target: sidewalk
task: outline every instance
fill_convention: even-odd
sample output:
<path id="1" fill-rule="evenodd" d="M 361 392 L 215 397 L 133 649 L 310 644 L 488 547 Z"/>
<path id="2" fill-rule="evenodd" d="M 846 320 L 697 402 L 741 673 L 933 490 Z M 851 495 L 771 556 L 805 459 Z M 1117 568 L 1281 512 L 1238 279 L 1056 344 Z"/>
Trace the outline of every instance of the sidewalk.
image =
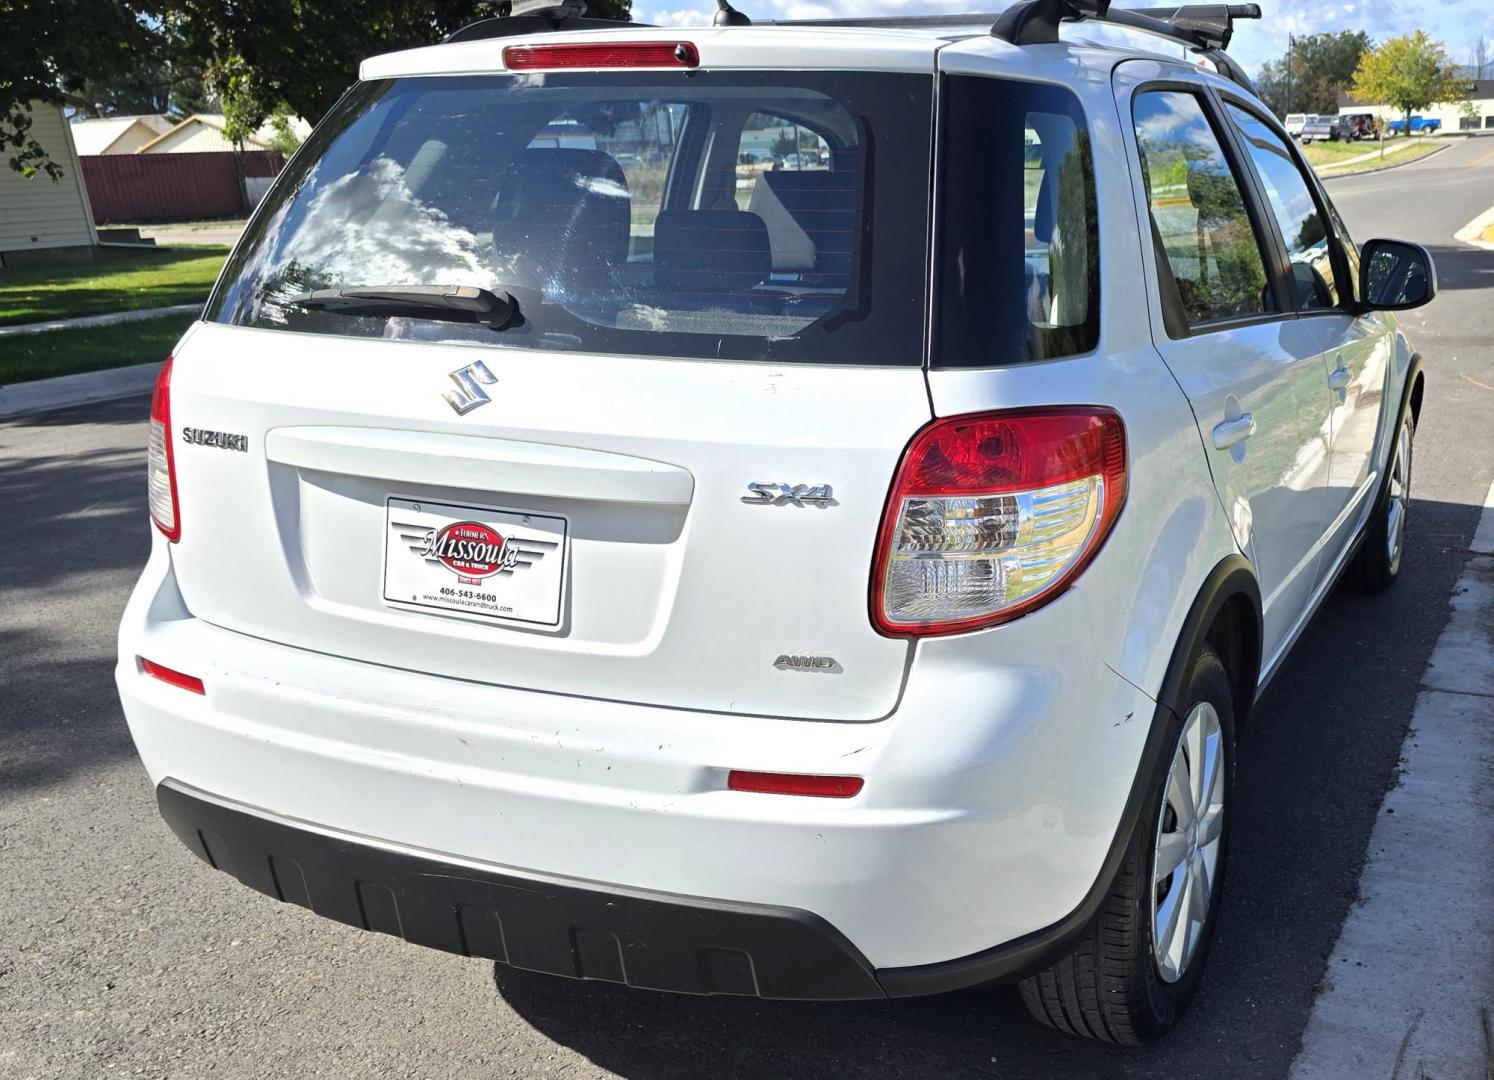
<path id="1" fill-rule="evenodd" d="M 187 314 L 200 311 L 203 305 L 199 302 L 177 305 L 104 314 L 0 327 L 0 337 L 20 335 L 57 330 L 109 325 L 119 323 L 176 314 Z"/>
<path id="2" fill-rule="evenodd" d="M 1494 489 L 1491 485 L 1472 546 L 1471 557 L 1451 600 L 1452 615 L 1429 661 L 1402 753 L 1400 783 L 1385 796 L 1360 881 L 1360 898 L 1343 924 L 1289 1080 L 1337 1080 L 1344 1077 L 1423 1078 L 1481 1078 L 1494 1075 L 1494 1021 L 1494 708 Z"/>

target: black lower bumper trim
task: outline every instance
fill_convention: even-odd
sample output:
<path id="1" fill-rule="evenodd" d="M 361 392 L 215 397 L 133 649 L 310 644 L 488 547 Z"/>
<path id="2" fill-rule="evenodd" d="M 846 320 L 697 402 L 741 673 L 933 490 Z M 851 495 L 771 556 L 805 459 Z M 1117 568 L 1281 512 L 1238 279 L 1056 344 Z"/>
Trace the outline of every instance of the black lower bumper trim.
<path id="1" fill-rule="evenodd" d="M 743 904 L 613 887 L 604 888 L 485 869 L 357 840 L 258 812 L 167 780 L 156 789 L 161 813 L 174 832 L 199 857 L 260 892 L 352 926 L 391 934 L 416 944 L 547 973 L 693 994 L 731 994 L 783 999 L 848 1000 L 885 996 L 869 963 L 845 937 L 819 916 L 792 908 Z"/>

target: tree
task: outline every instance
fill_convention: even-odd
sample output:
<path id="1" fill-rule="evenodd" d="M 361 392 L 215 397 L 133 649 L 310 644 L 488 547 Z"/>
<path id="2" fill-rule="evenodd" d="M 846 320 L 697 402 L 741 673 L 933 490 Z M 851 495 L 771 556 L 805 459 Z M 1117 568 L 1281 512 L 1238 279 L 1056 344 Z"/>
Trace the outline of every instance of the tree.
<path id="1" fill-rule="evenodd" d="M 282 102 L 296 114 L 315 123 L 357 78 L 358 64 L 366 55 L 439 42 L 446 34 L 476 19 L 506 13 L 510 0 L 321 0 L 171 0 L 163 15 L 164 30 L 185 53 L 201 60 L 207 72 L 208 86 L 221 97 L 228 138 L 242 138 L 257 129 Z M 587 16 L 625 20 L 630 16 L 631 0 L 589 0 Z"/>
<path id="2" fill-rule="evenodd" d="M 1341 31 L 1294 38 L 1282 59 L 1264 64 L 1256 83 L 1263 101 L 1280 117 L 1289 112 L 1332 114 L 1337 111 L 1340 94 L 1348 90 L 1363 54 L 1372 47 L 1369 36 L 1364 31 Z"/>
<path id="3" fill-rule="evenodd" d="M 40 144 L 32 133 L 32 102 L 63 105 L 65 84 L 81 86 L 89 79 L 108 79 L 138 67 L 142 57 L 159 56 L 161 39 L 147 20 L 143 6 L 116 0 L 50 0 L 46 3 L 29 3 L 0 0 L 0 31 L 7 43 L 0 66 L 0 152 L 11 168 L 29 177 L 43 171 L 55 181 L 63 174 L 48 148 Z"/>
<path id="4" fill-rule="evenodd" d="M 90 76 L 79 83 L 63 80 L 63 92 L 66 103 L 84 117 L 102 117 L 116 115 L 161 114 L 180 118 L 192 113 L 217 111 L 216 103 L 203 85 L 204 74 L 200 67 L 184 60 L 162 59 L 160 55 L 145 55 L 132 67 L 106 77 Z M 167 46 L 162 42 L 159 48 L 164 53 Z"/>
<path id="5" fill-rule="evenodd" d="M 1449 61 L 1442 46 L 1428 37 L 1424 31 L 1417 30 L 1413 34 L 1390 39 L 1365 54 L 1354 75 L 1353 94 L 1360 102 L 1392 105 L 1403 114 L 1409 135 L 1411 113 L 1435 103 L 1451 101 L 1463 95 L 1463 89 L 1455 68 Z"/>
<path id="6" fill-rule="evenodd" d="M 230 138 L 242 138 L 257 129 L 282 103 L 307 120 L 315 122 L 356 78 L 359 59 L 381 52 L 438 42 L 449 32 L 479 18 L 508 12 L 509 0 L 189 0 L 0 0 L 0 31 L 12 45 L 0 61 L 0 155 L 27 177 L 43 170 L 55 179 L 62 173 L 52 156 L 56 149 L 43 146 L 32 136 L 31 102 L 63 104 L 72 89 L 83 112 L 123 111 L 121 103 L 158 105 L 160 88 L 144 71 L 169 72 L 168 104 L 179 111 L 199 111 L 209 93 L 219 98 Z M 627 20 L 632 0 L 589 0 L 588 16 Z"/>

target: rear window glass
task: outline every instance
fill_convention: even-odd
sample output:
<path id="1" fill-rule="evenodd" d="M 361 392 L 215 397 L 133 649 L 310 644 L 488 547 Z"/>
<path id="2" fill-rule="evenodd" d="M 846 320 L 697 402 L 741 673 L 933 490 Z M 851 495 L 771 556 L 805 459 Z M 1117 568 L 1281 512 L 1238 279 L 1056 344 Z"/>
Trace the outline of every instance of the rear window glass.
<path id="1" fill-rule="evenodd" d="M 1079 99 L 1062 87 L 973 76 L 948 76 L 944 84 L 944 166 L 939 203 L 939 243 L 935 361 L 940 366 L 993 366 L 1073 355 L 1095 349 L 1099 332 L 1099 245 L 1090 141 Z"/>
<path id="2" fill-rule="evenodd" d="M 351 91 L 296 156 L 245 233 L 207 313 L 220 322 L 316 333 L 485 344 L 500 347 L 851 364 L 918 364 L 922 358 L 932 77 L 919 75 L 842 72 L 692 72 L 423 77 L 364 84 Z M 519 303 L 520 319 L 506 330 L 420 317 L 310 310 L 293 301 L 311 290 L 391 285 L 465 285 L 508 291 Z"/>

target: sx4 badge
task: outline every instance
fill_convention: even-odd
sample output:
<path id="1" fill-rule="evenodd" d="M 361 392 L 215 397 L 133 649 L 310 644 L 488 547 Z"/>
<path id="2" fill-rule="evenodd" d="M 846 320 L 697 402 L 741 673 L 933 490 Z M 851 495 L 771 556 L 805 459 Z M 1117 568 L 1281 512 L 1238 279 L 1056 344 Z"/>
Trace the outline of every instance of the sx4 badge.
<path id="1" fill-rule="evenodd" d="M 765 483 L 747 483 L 748 494 L 741 497 L 741 502 L 751 505 L 763 505 L 782 506 L 787 505 L 829 507 L 837 505 L 830 484 L 807 484 Z"/>

